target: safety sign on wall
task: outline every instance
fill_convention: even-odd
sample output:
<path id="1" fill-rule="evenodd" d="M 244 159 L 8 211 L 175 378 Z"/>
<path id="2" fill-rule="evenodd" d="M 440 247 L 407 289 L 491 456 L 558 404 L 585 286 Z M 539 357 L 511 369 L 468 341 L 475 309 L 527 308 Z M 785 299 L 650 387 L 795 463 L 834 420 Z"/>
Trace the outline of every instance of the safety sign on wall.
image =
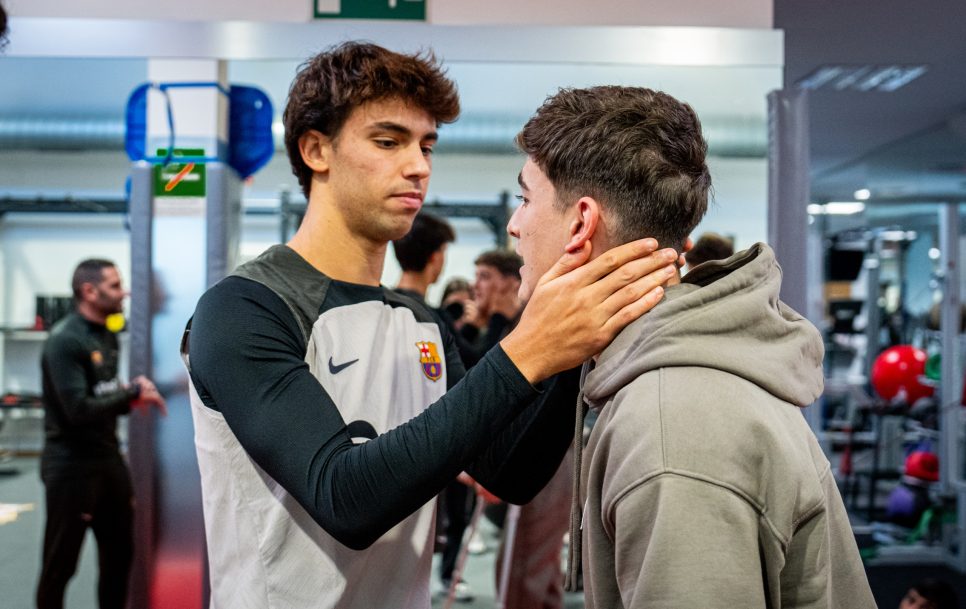
<path id="1" fill-rule="evenodd" d="M 157 164 L 154 168 L 154 197 L 204 197 L 206 193 L 206 169 L 204 163 L 188 162 L 178 162 L 174 160 L 166 165 Z M 187 149 L 175 148 L 171 158 L 176 159 L 181 156 L 203 157 L 205 153 L 203 149 Z M 167 149 L 158 149 L 157 156 L 164 157 L 167 153 Z"/>
<path id="2" fill-rule="evenodd" d="M 425 0 L 313 0 L 315 19 L 380 19 L 425 21 Z"/>

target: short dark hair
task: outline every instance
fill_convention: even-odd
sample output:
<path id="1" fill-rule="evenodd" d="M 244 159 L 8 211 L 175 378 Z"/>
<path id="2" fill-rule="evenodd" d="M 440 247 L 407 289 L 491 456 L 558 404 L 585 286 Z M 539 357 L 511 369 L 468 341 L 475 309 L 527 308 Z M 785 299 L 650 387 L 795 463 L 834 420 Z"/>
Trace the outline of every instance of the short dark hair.
<path id="1" fill-rule="evenodd" d="M 299 147 L 299 140 L 308 130 L 316 130 L 330 138 L 336 138 L 351 112 L 356 108 L 370 102 L 396 98 L 407 101 L 430 114 L 437 124 L 453 122 L 459 115 L 459 101 L 455 84 L 447 77 L 432 52 L 410 55 L 397 53 L 368 42 L 347 42 L 322 52 L 303 63 L 289 90 L 288 101 L 283 116 L 286 148 L 292 168 L 307 199 L 310 191 L 312 171 L 303 161 Z"/>
<path id="2" fill-rule="evenodd" d="M 84 283 L 98 284 L 103 278 L 103 272 L 105 268 L 112 268 L 116 267 L 115 263 L 109 260 L 93 258 L 84 260 L 78 264 L 73 273 L 71 285 L 75 300 L 80 300 L 82 287 Z"/>
<path id="3" fill-rule="evenodd" d="M 934 578 L 926 578 L 915 583 L 911 588 L 916 590 L 917 593 L 935 605 L 939 609 L 958 609 L 960 606 L 958 596 L 952 586 L 945 581 Z"/>
<path id="4" fill-rule="evenodd" d="M 614 217 L 607 225 L 615 240 L 621 243 L 648 236 L 656 238 L 662 246 L 680 249 L 687 237 L 706 212 L 711 180 L 706 162 L 707 144 L 702 135 L 700 121 L 691 107 L 662 92 L 639 87 L 600 86 L 582 89 L 565 88 L 546 100 L 516 137 L 517 146 L 539 166 L 556 189 L 559 208 L 565 209 L 582 196 L 595 197 Z"/>
<path id="5" fill-rule="evenodd" d="M 455 241 L 455 234 L 449 223 L 431 214 L 420 212 L 414 219 L 410 232 L 403 237 L 392 242 L 395 256 L 403 270 L 419 272 L 425 269 L 432 255 L 446 244 Z"/>
<path id="6" fill-rule="evenodd" d="M 720 260 L 728 258 L 734 254 L 734 247 L 731 240 L 715 233 L 705 233 L 698 240 L 690 251 L 685 254 L 686 261 L 689 266 L 693 267 L 710 260 Z"/>
<path id="7" fill-rule="evenodd" d="M 520 269 L 524 263 L 523 259 L 513 251 L 505 249 L 495 249 L 484 252 L 478 256 L 474 262 L 475 265 L 483 265 L 493 267 L 502 275 L 506 277 L 513 277 L 517 279 L 521 279 Z"/>

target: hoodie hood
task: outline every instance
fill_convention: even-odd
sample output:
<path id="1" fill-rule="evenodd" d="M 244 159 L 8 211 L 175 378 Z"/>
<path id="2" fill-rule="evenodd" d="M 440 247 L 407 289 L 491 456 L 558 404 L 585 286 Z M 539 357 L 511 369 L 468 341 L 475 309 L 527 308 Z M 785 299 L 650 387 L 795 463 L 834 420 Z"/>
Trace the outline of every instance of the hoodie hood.
<path id="1" fill-rule="evenodd" d="M 759 243 L 725 260 L 705 263 L 690 271 L 679 284 L 668 288 L 664 300 L 651 311 L 625 328 L 599 357 L 596 366 L 588 375 L 583 388 L 584 398 L 592 408 L 600 409 L 608 398 L 641 375 L 659 368 L 680 366 L 713 368 L 744 378 L 784 401 L 800 407 L 808 406 L 820 396 L 824 382 L 822 364 L 824 345 L 819 332 L 811 323 L 780 301 L 781 271 L 772 251 L 766 244 Z"/>

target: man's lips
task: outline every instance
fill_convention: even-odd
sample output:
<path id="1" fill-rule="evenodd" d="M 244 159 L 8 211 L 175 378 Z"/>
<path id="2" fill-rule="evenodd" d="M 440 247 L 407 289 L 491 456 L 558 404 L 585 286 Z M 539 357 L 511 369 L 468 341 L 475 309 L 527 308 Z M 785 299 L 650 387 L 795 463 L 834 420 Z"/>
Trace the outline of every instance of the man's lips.
<path id="1" fill-rule="evenodd" d="M 400 193 L 396 193 L 391 196 L 399 200 L 408 207 L 418 209 L 422 206 L 423 200 L 423 194 L 419 192 L 402 192 Z"/>

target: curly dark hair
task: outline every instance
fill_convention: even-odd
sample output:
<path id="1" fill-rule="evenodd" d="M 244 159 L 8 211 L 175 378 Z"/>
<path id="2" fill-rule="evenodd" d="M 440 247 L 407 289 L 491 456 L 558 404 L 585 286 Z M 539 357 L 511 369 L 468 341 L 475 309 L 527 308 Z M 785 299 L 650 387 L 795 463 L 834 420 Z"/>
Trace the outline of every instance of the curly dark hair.
<path id="1" fill-rule="evenodd" d="M 647 236 L 655 238 L 664 247 L 681 248 L 686 238 L 706 212 L 711 180 L 706 162 L 707 144 L 702 135 L 700 121 L 691 107 L 662 92 L 639 87 L 601 86 L 583 89 L 563 89 L 547 99 L 516 137 L 517 146 L 539 166 L 556 189 L 559 208 L 566 208 L 582 196 L 594 197 L 611 212 L 613 221 L 607 225 L 616 240 L 624 242 Z"/>
<path id="2" fill-rule="evenodd" d="M 432 52 L 410 55 L 394 52 L 371 43 L 354 41 L 335 46 L 307 60 L 301 67 L 289 90 L 288 100 L 283 116 L 285 143 L 290 162 L 304 193 L 308 199 L 313 171 L 303 162 L 298 141 L 308 130 L 316 130 L 331 138 L 336 138 L 351 112 L 356 108 L 368 102 L 397 98 L 413 104 L 429 113 L 438 124 L 454 122 L 461 111 L 455 83 L 448 79 Z"/>

